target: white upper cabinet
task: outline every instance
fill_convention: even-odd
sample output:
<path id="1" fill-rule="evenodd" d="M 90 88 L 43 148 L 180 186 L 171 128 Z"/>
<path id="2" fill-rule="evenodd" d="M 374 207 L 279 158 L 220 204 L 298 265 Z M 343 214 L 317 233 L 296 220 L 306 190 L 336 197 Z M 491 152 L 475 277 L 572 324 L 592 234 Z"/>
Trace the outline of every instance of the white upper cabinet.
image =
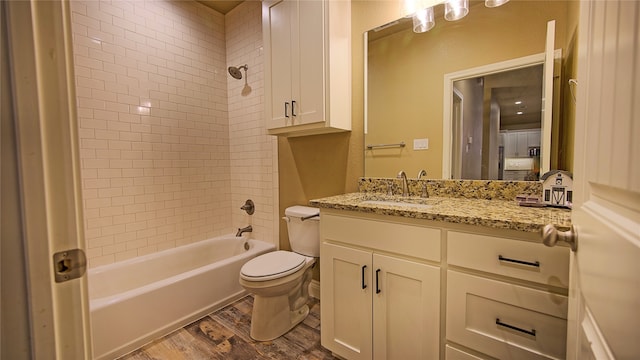
<path id="1" fill-rule="evenodd" d="M 298 136 L 351 130 L 351 85 L 350 2 L 317 0 L 306 1 L 290 0 L 269 0 L 263 2 L 263 28 L 265 59 L 265 99 L 266 127 L 271 135 Z"/>
<path id="2" fill-rule="evenodd" d="M 535 147 L 540 149 L 541 134 L 541 130 L 529 130 L 525 131 L 505 132 L 501 133 L 501 138 L 504 148 L 504 154 L 506 158 L 523 157 L 530 157 L 529 148 Z"/>

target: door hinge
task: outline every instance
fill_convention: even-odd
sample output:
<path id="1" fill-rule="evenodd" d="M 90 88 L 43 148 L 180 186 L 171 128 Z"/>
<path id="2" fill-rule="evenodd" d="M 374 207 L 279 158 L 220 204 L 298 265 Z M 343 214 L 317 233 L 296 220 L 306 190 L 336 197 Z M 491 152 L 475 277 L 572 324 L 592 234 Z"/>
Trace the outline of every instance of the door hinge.
<path id="1" fill-rule="evenodd" d="M 55 280 L 58 283 L 82 277 L 86 271 L 87 263 L 86 257 L 84 251 L 80 249 L 71 249 L 59 252 L 58 252 L 53 255 L 53 261 Z"/>

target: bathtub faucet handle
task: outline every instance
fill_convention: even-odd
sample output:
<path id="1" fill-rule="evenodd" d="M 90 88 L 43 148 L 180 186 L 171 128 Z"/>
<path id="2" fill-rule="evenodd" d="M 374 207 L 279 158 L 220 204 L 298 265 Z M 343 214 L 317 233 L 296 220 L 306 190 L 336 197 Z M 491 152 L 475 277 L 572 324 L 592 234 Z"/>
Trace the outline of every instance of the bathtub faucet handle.
<path id="1" fill-rule="evenodd" d="M 238 232 L 236 233 L 236 237 L 241 237 L 243 233 L 248 232 L 252 232 L 252 230 L 253 230 L 251 225 L 248 226 L 243 228 L 238 228 Z"/>
<path id="2" fill-rule="evenodd" d="M 255 206 L 254 202 L 250 199 L 249 198 L 241 208 L 242 210 L 246 211 L 248 215 L 252 215 L 253 214 L 255 210 Z"/>

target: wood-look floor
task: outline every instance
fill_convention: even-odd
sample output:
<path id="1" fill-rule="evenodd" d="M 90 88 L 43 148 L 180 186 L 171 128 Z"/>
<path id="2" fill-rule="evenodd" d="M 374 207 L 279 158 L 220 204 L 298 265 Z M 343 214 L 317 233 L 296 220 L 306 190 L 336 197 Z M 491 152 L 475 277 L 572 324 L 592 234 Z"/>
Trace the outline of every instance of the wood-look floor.
<path id="1" fill-rule="evenodd" d="M 320 327 L 319 300 L 309 298 L 310 315 L 300 324 L 283 336 L 272 341 L 258 342 L 249 337 L 251 313 L 253 299 L 250 295 L 224 308 L 190 324 L 127 355 L 123 356 L 119 360 L 188 360 L 211 359 L 239 360 L 250 359 L 275 359 L 279 360 L 298 359 L 334 359 L 330 352 L 323 348 L 320 344 Z"/>

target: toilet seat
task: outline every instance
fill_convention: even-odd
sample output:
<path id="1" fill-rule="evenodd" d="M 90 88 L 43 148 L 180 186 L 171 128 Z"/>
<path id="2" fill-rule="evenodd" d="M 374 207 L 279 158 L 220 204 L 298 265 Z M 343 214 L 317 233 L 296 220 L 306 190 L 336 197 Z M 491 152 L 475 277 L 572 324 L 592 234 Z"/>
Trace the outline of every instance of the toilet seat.
<path id="1" fill-rule="evenodd" d="M 305 265 L 306 257 L 297 253 L 288 251 L 273 251 L 259 256 L 249 261 L 242 266 L 240 273 L 241 278 L 248 281 L 266 281 L 287 276 L 299 270 Z"/>

